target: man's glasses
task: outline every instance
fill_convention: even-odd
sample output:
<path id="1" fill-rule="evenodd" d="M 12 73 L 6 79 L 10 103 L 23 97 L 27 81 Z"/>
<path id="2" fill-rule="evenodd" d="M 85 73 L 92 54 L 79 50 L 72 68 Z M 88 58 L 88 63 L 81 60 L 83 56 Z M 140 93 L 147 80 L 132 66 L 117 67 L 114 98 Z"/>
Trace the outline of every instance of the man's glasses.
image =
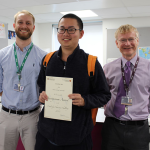
<path id="1" fill-rule="evenodd" d="M 124 44 L 128 41 L 131 43 L 133 43 L 137 37 L 133 38 L 125 39 L 117 40 Z"/>
<path id="2" fill-rule="evenodd" d="M 61 28 L 57 28 L 57 32 L 61 34 L 64 34 L 67 29 L 68 34 L 74 34 L 76 31 L 77 30 L 81 31 L 82 29 L 68 28 L 69 29 Z"/>

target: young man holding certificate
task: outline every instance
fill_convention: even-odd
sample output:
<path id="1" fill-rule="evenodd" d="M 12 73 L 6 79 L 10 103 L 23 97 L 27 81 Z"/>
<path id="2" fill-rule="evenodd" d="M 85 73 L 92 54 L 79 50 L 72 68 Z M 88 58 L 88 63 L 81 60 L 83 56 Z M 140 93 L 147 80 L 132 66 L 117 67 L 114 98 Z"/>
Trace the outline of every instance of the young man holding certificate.
<path id="1" fill-rule="evenodd" d="M 87 68 L 88 55 L 80 48 L 78 44 L 79 40 L 83 37 L 84 33 L 82 20 L 77 16 L 73 14 L 67 14 L 60 19 L 57 30 L 58 31 L 57 36 L 58 40 L 61 45 L 58 51 L 55 52 L 51 58 L 46 68 L 42 65 L 38 80 L 38 84 L 40 88 L 40 95 L 39 99 L 41 103 L 45 103 L 45 107 L 40 114 L 38 126 L 38 133 L 37 133 L 35 150 L 45 150 L 49 149 L 56 150 L 91 150 L 92 148 L 91 132 L 93 128 L 93 123 L 91 115 L 91 109 L 104 106 L 108 102 L 110 98 L 110 94 L 108 86 L 102 69 L 100 63 L 96 59 L 94 81 L 95 88 L 91 89 Z M 71 105 L 69 104 L 71 101 Z"/>

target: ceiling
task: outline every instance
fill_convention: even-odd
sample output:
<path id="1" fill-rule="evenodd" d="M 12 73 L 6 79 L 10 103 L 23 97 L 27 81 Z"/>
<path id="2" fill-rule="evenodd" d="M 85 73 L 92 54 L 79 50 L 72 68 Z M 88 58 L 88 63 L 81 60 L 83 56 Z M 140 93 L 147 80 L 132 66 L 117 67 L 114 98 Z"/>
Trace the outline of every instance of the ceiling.
<path id="1" fill-rule="evenodd" d="M 6 18 L 13 19 L 14 15 L 19 11 L 25 9 L 31 12 L 35 17 L 36 22 L 39 23 L 46 23 L 50 22 L 54 23 L 58 21 L 63 15 L 59 13 L 62 11 L 70 11 L 85 10 L 89 10 L 89 9 L 96 13 L 99 17 L 94 17 L 82 18 L 82 20 L 87 20 L 85 21 L 94 20 L 99 20 L 111 18 L 116 18 L 139 17 L 150 16 L 150 0 L 0 0 L 0 17 L 4 17 Z"/>

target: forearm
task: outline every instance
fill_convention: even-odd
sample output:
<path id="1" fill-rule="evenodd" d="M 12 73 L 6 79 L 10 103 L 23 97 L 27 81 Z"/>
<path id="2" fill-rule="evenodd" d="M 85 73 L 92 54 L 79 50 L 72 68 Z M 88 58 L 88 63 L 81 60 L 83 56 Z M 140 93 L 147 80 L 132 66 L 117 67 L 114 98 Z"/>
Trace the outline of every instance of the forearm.
<path id="1" fill-rule="evenodd" d="M 83 97 L 85 101 L 85 105 L 84 108 L 86 109 L 90 109 L 99 107 L 103 107 L 109 100 L 110 98 L 110 94 L 108 91 L 108 93 L 92 94 L 84 95 Z"/>

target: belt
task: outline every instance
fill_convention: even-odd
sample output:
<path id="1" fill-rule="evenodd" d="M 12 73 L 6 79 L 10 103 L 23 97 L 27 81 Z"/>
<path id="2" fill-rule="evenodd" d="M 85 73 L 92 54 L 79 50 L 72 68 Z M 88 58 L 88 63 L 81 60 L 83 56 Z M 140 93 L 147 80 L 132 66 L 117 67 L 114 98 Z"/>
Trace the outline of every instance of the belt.
<path id="1" fill-rule="evenodd" d="M 117 118 L 107 117 L 109 118 L 115 122 L 116 122 L 122 125 L 144 125 L 145 121 L 148 121 L 146 120 L 132 121 L 124 121 L 116 119 Z"/>
<path id="2" fill-rule="evenodd" d="M 17 110 L 12 110 L 7 108 L 3 106 L 2 105 L 2 110 L 3 110 L 10 113 L 21 115 L 28 114 L 39 109 L 41 107 L 39 106 L 32 110 L 27 111 Z"/>

